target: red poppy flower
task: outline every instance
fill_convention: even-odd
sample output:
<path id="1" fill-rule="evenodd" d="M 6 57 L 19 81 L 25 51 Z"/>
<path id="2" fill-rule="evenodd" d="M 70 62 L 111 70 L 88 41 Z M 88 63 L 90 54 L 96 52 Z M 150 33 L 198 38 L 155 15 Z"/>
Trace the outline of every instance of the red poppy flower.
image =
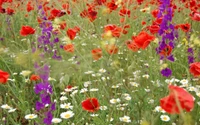
<path id="1" fill-rule="evenodd" d="M 130 10 L 125 8 L 124 6 L 121 10 L 120 8 L 119 14 L 120 16 L 124 16 L 128 15 L 128 17 L 130 17 L 131 11 Z"/>
<path id="2" fill-rule="evenodd" d="M 200 62 L 193 62 L 195 63 L 190 64 L 190 73 L 195 77 L 196 77 L 200 76 Z"/>
<path id="3" fill-rule="evenodd" d="M 184 89 L 180 87 L 172 85 L 168 85 L 170 86 L 168 87 L 170 91 L 169 95 L 165 97 L 160 100 L 160 106 L 167 112 L 171 114 L 178 114 L 182 111 L 180 110 L 187 110 L 185 111 L 190 112 L 194 107 L 194 97 Z"/>
<path id="4" fill-rule="evenodd" d="M 22 36 L 26 36 L 32 34 L 36 33 L 35 32 L 35 29 L 31 28 L 33 27 L 27 26 L 22 26 L 21 30 L 20 31 L 20 35 Z"/>
<path id="5" fill-rule="evenodd" d="M 94 112 L 98 110 L 100 106 L 97 98 L 89 98 L 85 100 L 82 102 L 82 108 L 87 111 L 90 112 Z"/>
<path id="6" fill-rule="evenodd" d="M 74 40 L 74 39 L 76 35 L 80 30 L 80 28 L 78 27 L 73 27 L 75 28 L 70 28 L 67 30 L 67 34 L 70 39 L 73 40 Z"/>
<path id="7" fill-rule="evenodd" d="M 106 50 L 109 54 L 113 55 L 111 54 L 117 54 L 118 52 L 118 47 L 116 45 L 112 44 L 110 45 L 106 45 Z"/>
<path id="8" fill-rule="evenodd" d="M 200 21 L 200 12 L 193 12 L 195 13 L 191 14 L 192 20 L 196 21 Z"/>
<path id="9" fill-rule="evenodd" d="M 30 78 L 31 81 L 35 81 L 40 80 L 40 76 L 38 75 L 32 74 Z"/>
<path id="10" fill-rule="evenodd" d="M 8 75 L 10 74 L 1 70 L 0 71 L 0 82 L 1 84 L 5 84 L 7 81 L 10 75 Z"/>
<path id="11" fill-rule="evenodd" d="M 31 2 L 28 2 L 26 8 L 27 12 L 29 12 L 33 10 L 34 10 L 34 6 L 31 5 Z"/>
<path id="12" fill-rule="evenodd" d="M 148 27 L 149 31 L 153 34 L 159 33 L 158 32 L 160 29 L 159 25 L 152 25 Z"/>
<path id="13" fill-rule="evenodd" d="M 188 32 L 190 29 L 190 24 L 186 23 L 188 24 L 181 24 L 177 26 L 184 32 Z"/>
<path id="14" fill-rule="evenodd" d="M 63 22 L 58 25 L 60 25 L 60 29 L 63 30 L 65 29 L 67 25 L 66 22 Z"/>
<path id="15" fill-rule="evenodd" d="M 147 48 L 147 47 L 150 43 L 151 41 L 155 39 L 155 37 L 150 35 L 144 31 L 140 32 L 138 36 L 136 36 L 132 37 L 132 39 L 138 47 L 138 48 L 142 48 L 143 49 Z"/>
<path id="16" fill-rule="evenodd" d="M 106 5 L 110 10 L 111 13 L 112 11 L 117 9 L 118 7 L 118 5 L 116 5 L 114 0 L 110 1 L 112 2 L 107 2 L 107 5 Z"/>
<path id="17" fill-rule="evenodd" d="M 154 18 L 157 18 L 157 16 L 159 12 L 159 11 L 160 10 L 156 9 L 151 12 L 151 13 Z"/>
<path id="18" fill-rule="evenodd" d="M 14 14 L 14 10 L 8 7 L 6 10 L 7 14 L 9 15 L 13 15 Z"/>
<path id="19" fill-rule="evenodd" d="M 94 49 L 91 51 L 93 59 L 96 60 L 97 60 L 102 57 L 102 52 L 101 48 L 97 48 L 95 49 Z"/>
<path id="20" fill-rule="evenodd" d="M 135 41 L 128 40 L 125 42 L 129 50 L 130 50 L 134 52 L 138 51 L 139 49 L 135 43 L 133 42 Z"/>
<path id="21" fill-rule="evenodd" d="M 170 45 L 166 45 L 163 50 L 162 49 L 160 53 L 158 53 L 162 56 L 167 57 L 170 55 L 171 55 L 172 49 L 173 49 Z"/>
<path id="22" fill-rule="evenodd" d="M 71 44 L 67 44 L 62 48 L 67 52 L 73 53 L 74 51 L 74 45 L 70 43 Z"/>
<path id="23" fill-rule="evenodd" d="M 104 26 L 104 32 L 106 33 L 110 31 L 111 31 L 113 37 L 120 37 L 121 31 L 122 33 L 122 28 L 117 26 L 113 24 L 109 24 L 109 25 Z"/>

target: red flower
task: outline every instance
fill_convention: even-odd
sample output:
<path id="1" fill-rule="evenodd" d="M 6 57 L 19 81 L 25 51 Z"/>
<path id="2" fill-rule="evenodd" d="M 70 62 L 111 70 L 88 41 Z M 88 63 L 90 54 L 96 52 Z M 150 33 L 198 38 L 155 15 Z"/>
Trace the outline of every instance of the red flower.
<path id="1" fill-rule="evenodd" d="M 199 21 L 200 21 L 200 12 L 195 12 L 191 15 L 192 19 L 192 20 Z"/>
<path id="2" fill-rule="evenodd" d="M 154 18 L 157 18 L 157 16 L 159 12 L 159 11 L 160 10 L 156 9 L 151 12 L 151 13 Z"/>
<path id="3" fill-rule="evenodd" d="M 120 8 L 119 14 L 120 16 L 124 16 L 128 15 L 129 18 L 130 16 L 131 11 L 130 10 L 125 8 L 124 6 L 121 10 Z"/>
<path id="4" fill-rule="evenodd" d="M 122 33 L 122 28 L 117 26 L 113 24 L 109 24 L 105 26 L 104 29 L 105 34 L 106 33 L 110 31 L 111 31 L 113 37 L 120 37 L 121 31 Z"/>
<path id="5" fill-rule="evenodd" d="M 188 32 L 190 29 L 190 24 L 186 23 L 188 24 L 181 24 L 177 26 L 184 32 Z"/>
<path id="6" fill-rule="evenodd" d="M 170 91 L 169 95 L 165 97 L 160 100 L 160 106 L 167 112 L 171 114 L 179 114 L 181 110 L 187 110 L 185 111 L 189 112 L 193 109 L 194 105 L 194 97 L 184 89 L 180 87 L 172 85 L 168 85 L 170 86 L 168 87 Z"/>
<path id="7" fill-rule="evenodd" d="M 0 82 L 1 84 L 5 84 L 7 81 L 10 75 L 8 75 L 10 74 L 1 70 L 0 71 Z"/>
<path id="8" fill-rule="evenodd" d="M 31 81 L 35 81 L 40 80 L 40 76 L 38 75 L 32 74 L 30 78 Z"/>
<path id="9" fill-rule="evenodd" d="M 151 41 L 155 39 L 155 37 L 150 35 L 144 31 L 140 32 L 138 36 L 134 37 L 132 37 L 132 39 L 138 47 L 138 48 L 142 48 L 143 49 L 147 48 L 147 47 L 150 43 Z"/>
<path id="10" fill-rule="evenodd" d="M 152 25 L 148 27 L 149 31 L 153 34 L 159 33 L 158 32 L 160 29 L 159 25 Z"/>
<path id="11" fill-rule="evenodd" d="M 163 50 L 162 49 L 160 53 L 158 53 L 162 56 L 167 57 L 170 55 L 171 55 L 172 49 L 173 49 L 170 45 L 166 45 Z"/>
<path id="12" fill-rule="evenodd" d="M 29 12 L 33 10 L 34 10 L 34 8 L 31 4 L 31 2 L 28 2 L 27 6 L 26 7 L 27 12 Z"/>
<path id="13" fill-rule="evenodd" d="M 93 59 L 96 60 L 97 60 L 102 57 L 102 52 L 101 48 L 97 48 L 95 49 L 94 49 L 91 51 Z"/>
<path id="14" fill-rule="evenodd" d="M 111 54 L 117 54 L 118 52 L 118 47 L 116 45 L 112 44 L 110 45 L 106 45 L 106 50 L 109 54 L 113 55 Z"/>
<path id="15" fill-rule="evenodd" d="M 190 73 L 195 77 L 199 77 L 200 75 L 200 62 L 196 62 L 191 64 L 190 65 Z"/>
<path id="16" fill-rule="evenodd" d="M 87 111 L 90 112 L 94 112 L 98 110 L 100 106 L 98 101 L 97 98 L 89 98 L 85 100 L 82 102 L 82 108 Z"/>
<path id="17" fill-rule="evenodd" d="M 14 10 L 8 7 L 6 10 L 7 14 L 10 15 L 14 14 Z"/>
<path id="18" fill-rule="evenodd" d="M 74 51 L 74 45 L 70 43 L 71 44 L 67 44 L 62 48 L 67 52 L 73 53 Z"/>
<path id="19" fill-rule="evenodd" d="M 26 36 L 32 34 L 36 33 L 35 32 L 35 29 L 31 28 L 33 27 L 27 26 L 22 26 L 21 30 L 20 31 L 20 35 L 22 36 Z"/>
<path id="20" fill-rule="evenodd" d="M 67 34 L 70 39 L 73 40 L 78 32 L 80 31 L 80 28 L 78 27 L 73 27 L 75 28 L 70 28 L 67 30 Z"/>
<path id="21" fill-rule="evenodd" d="M 134 41 L 129 40 L 125 42 L 129 50 L 133 51 L 134 52 L 138 51 L 139 49 L 135 43 L 134 42 Z"/>

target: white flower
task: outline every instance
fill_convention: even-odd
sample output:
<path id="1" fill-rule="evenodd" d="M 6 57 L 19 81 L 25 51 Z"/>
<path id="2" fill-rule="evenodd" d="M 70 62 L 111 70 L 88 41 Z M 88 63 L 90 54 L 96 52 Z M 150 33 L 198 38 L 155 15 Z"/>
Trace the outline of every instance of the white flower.
<path id="1" fill-rule="evenodd" d="M 132 100 L 131 99 L 131 96 L 126 96 L 124 99 L 128 101 Z"/>
<path id="2" fill-rule="evenodd" d="M 90 92 L 98 91 L 100 89 L 96 88 L 92 88 L 91 87 Z"/>
<path id="3" fill-rule="evenodd" d="M 17 111 L 16 110 L 16 108 L 12 108 L 8 110 L 9 113 Z"/>
<path id="4" fill-rule="evenodd" d="M 49 77 L 48 80 L 51 81 L 55 81 L 57 80 L 51 77 Z"/>
<path id="5" fill-rule="evenodd" d="M 62 122 L 62 119 L 58 118 L 53 118 L 52 121 L 52 123 L 58 123 Z"/>
<path id="6" fill-rule="evenodd" d="M 94 72 L 92 71 L 89 71 L 85 72 L 85 74 L 92 74 Z"/>
<path id="7" fill-rule="evenodd" d="M 38 118 L 37 117 L 37 115 L 35 114 L 29 114 L 25 116 L 25 119 L 29 119 L 27 120 L 32 119 Z"/>
<path id="8" fill-rule="evenodd" d="M 200 96 L 200 92 L 196 92 L 196 94 L 199 98 Z"/>
<path id="9" fill-rule="evenodd" d="M 106 71 L 106 70 L 102 68 L 103 69 L 99 69 L 100 74 L 101 73 L 105 73 Z"/>
<path id="10" fill-rule="evenodd" d="M 135 82 L 131 82 L 129 83 L 131 86 L 138 87 L 139 85 L 139 84 Z"/>
<path id="11" fill-rule="evenodd" d="M 184 85 L 188 84 L 188 80 L 186 79 L 184 79 L 179 82 Z"/>
<path id="12" fill-rule="evenodd" d="M 107 106 L 100 106 L 100 110 L 107 110 Z"/>
<path id="13" fill-rule="evenodd" d="M 141 77 L 148 79 L 149 77 L 149 75 L 147 74 L 145 75 L 144 75 Z"/>
<path id="14" fill-rule="evenodd" d="M 30 75 L 31 73 L 31 71 L 25 70 L 20 73 L 20 74 L 24 76 L 24 77 Z"/>
<path id="15" fill-rule="evenodd" d="M 160 117 L 162 121 L 166 121 L 166 122 L 170 120 L 170 117 L 167 115 L 161 115 Z"/>
<path id="16" fill-rule="evenodd" d="M 91 117 L 96 117 L 100 115 L 97 114 L 90 114 Z"/>
<path id="17" fill-rule="evenodd" d="M 64 119 L 68 119 L 74 116 L 74 113 L 71 111 L 66 111 L 68 112 L 64 112 L 60 114 L 60 117 Z"/>
<path id="18" fill-rule="evenodd" d="M 128 122 L 126 123 L 131 122 L 130 117 L 128 116 L 124 116 L 119 118 L 120 120 L 120 121 L 124 122 Z"/>
<path id="19" fill-rule="evenodd" d="M 12 107 L 8 106 L 10 105 L 5 104 L 1 106 L 1 108 L 6 109 L 12 109 Z"/>
<path id="20" fill-rule="evenodd" d="M 73 106 L 71 106 L 71 103 L 66 103 L 68 104 L 65 103 L 63 104 L 62 105 L 61 103 L 60 108 L 67 109 L 73 109 Z"/>
<path id="21" fill-rule="evenodd" d="M 80 93 L 86 93 L 88 91 L 87 88 L 84 88 L 80 90 Z"/>
<path id="22" fill-rule="evenodd" d="M 61 96 L 60 99 L 62 101 L 69 99 L 65 96 Z"/>
<path id="23" fill-rule="evenodd" d="M 112 88 L 119 88 L 119 86 L 117 85 L 113 85 Z"/>
<path id="24" fill-rule="evenodd" d="M 111 104 L 115 104 L 121 101 L 118 97 L 117 99 L 111 99 L 110 102 Z"/>
<path id="25" fill-rule="evenodd" d="M 165 110 L 160 107 L 162 106 L 156 106 L 155 109 L 156 112 L 160 112 L 165 113 Z"/>
<path id="26" fill-rule="evenodd" d="M 87 87 L 92 84 L 91 81 L 86 81 L 88 82 L 84 82 L 84 87 Z"/>

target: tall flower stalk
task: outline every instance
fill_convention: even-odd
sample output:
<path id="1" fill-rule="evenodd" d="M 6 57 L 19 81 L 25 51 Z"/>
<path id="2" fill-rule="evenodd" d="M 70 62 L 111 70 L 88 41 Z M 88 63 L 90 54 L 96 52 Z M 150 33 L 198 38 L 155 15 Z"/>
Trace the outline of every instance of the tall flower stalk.
<path id="1" fill-rule="evenodd" d="M 160 3 L 158 17 L 162 19 L 162 23 L 160 25 L 159 36 L 161 36 L 161 40 L 159 41 L 159 45 L 156 49 L 157 53 L 160 55 L 160 59 L 165 61 L 166 60 L 173 62 L 175 61 L 174 57 L 172 53 L 173 50 L 175 46 L 175 38 L 179 36 L 178 35 L 176 31 L 175 32 L 175 27 L 172 23 L 173 11 L 171 7 L 170 6 L 170 0 L 160 0 L 161 4 Z M 171 76 L 171 72 L 172 73 L 169 68 L 165 68 L 167 69 L 162 69 L 161 74 L 162 72 L 162 75 L 167 77 Z M 167 71 L 167 73 L 164 72 Z"/>

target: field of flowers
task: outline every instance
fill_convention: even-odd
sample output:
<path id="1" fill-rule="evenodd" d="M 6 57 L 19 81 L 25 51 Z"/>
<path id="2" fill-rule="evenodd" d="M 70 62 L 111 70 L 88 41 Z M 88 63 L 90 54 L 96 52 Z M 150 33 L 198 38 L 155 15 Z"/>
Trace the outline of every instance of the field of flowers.
<path id="1" fill-rule="evenodd" d="M 200 125 L 200 0 L 0 0 L 0 125 L 49 125 L 53 124 L 66 125 L 123 125 L 127 124 L 132 125 Z"/>

